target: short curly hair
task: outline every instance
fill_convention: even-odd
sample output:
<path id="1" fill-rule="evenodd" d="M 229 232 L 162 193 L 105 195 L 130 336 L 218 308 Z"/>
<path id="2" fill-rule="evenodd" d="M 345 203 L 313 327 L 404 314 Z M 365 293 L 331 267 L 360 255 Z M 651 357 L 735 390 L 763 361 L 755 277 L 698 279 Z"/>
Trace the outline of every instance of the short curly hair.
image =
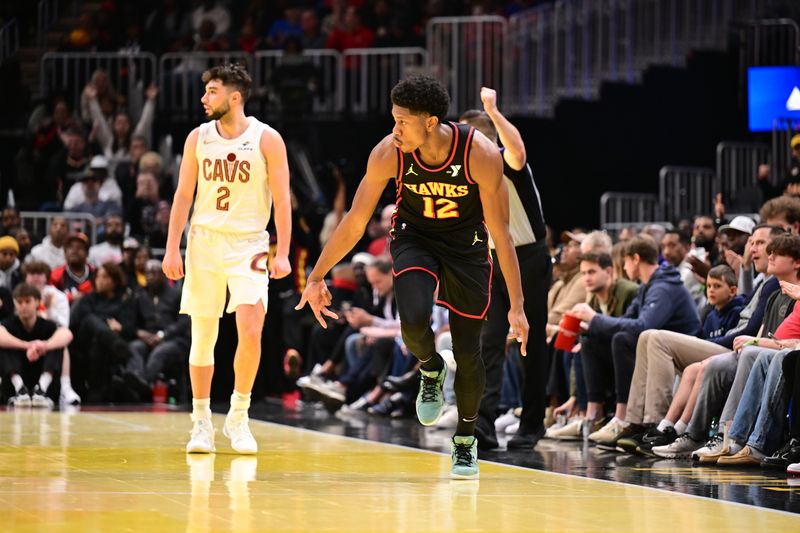
<path id="1" fill-rule="evenodd" d="M 205 71 L 202 76 L 202 80 L 205 84 L 213 80 L 217 80 L 221 82 L 223 86 L 229 87 L 233 87 L 240 92 L 243 101 L 246 102 L 250 95 L 253 82 L 251 77 L 243 66 L 239 64 L 232 63 L 224 65 L 216 66 Z"/>
<path id="2" fill-rule="evenodd" d="M 400 81 L 392 90 L 390 95 L 392 103 L 398 106 L 407 108 L 415 114 L 424 113 L 438 118 L 441 123 L 447 114 L 450 106 L 450 97 L 443 85 L 431 76 L 415 75 Z"/>

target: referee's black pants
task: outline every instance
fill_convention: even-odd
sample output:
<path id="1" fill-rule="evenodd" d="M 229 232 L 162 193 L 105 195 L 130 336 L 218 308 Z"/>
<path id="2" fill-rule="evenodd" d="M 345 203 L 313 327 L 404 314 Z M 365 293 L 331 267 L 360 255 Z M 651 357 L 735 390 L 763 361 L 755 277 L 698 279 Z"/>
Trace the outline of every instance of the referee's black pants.
<path id="1" fill-rule="evenodd" d="M 530 328 L 527 346 L 527 357 L 523 358 L 525 377 L 522 398 L 523 411 L 519 433 L 534 433 L 540 430 L 543 423 L 546 395 L 545 391 L 548 374 L 548 363 L 545 326 L 547 322 L 547 294 L 552 280 L 552 261 L 545 241 L 532 244 L 515 247 L 520 268 L 522 289 L 524 298 L 524 309 Z M 494 250 L 492 251 L 494 263 L 490 307 L 481 337 L 481 353 L 486 371 L 486 384 L 482 398 L 477 426 L 482 433 L 495 436 L 494 422 L 496 418 L 502 383 L 506 339 L 509 328 L 507 316 L 510 306 L 508 291 Z"/>

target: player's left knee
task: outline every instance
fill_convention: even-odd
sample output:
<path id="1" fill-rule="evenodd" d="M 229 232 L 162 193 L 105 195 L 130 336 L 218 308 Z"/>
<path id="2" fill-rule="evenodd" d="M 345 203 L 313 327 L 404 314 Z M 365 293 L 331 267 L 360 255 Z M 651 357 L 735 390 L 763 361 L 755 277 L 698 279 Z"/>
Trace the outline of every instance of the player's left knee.
<path id="1" fill-rule="evenodd" d="M 238 332 L 239 342 L 249 344 L 260 344 L 262 332 L 262 328 L 261 324 L 249 324 L 238 327 Z"/>

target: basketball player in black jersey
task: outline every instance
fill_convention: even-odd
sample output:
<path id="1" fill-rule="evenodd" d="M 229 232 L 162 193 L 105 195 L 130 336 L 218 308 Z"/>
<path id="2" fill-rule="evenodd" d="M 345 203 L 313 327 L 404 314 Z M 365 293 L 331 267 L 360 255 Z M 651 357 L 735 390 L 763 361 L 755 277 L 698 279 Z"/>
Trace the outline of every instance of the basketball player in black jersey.
<path id="1" fill-rule="evenodd" d="M 493 89 L 481 87 L 481 95 L 484 111 L 472 110 L 463 113 L 459 120 L 474 127 L 494 142 L 502 141 L 503 172 L 509 192 L 510 231 L 523 277 L 522 282 L 525 315 L 532 321 L 527 347 L 528 355 L 524 358 L 525 378 L 522 398 L 523 410 L 519 430 L 507 444 L 508 448 L 531 448 L 544 433 L 545 388 L 548 362 L 545 327 L 547 320 L 547 294 L 550 286 L 552 263 L 545 240 L 546 228 L 540 195 L 528 163 L 524 142 L 517 128 L 504 117 L 497 107 L 497 95 Z M 476 431 L 480 449 L 491 449 L 498 446 L 494 424 L 501 388 L 506 336 L 509 325 L 505 317 L 510 304 L 501 269 L 494 269 L 493 274 L 490 309 L 482 332 L 481 352 L 486 371 L 487 383 L 482 399 Z"/>
<path id="2" fill-rule="evenodd" d="M 440 417 L 443 404 L 442 386 L 447 370 L 440 355 L 435 352 L 434 336 L 429 323 L 438 285 L 438 304 L 449 309 L 453 349 L 458 368 L 455 383 L 459 421 L 452 442 L 452 478 L 461 479 L 478 478 L 477 443 L 474 432 L 486 375 L 480 355 L 480 332 L 489 304 L 492 263 L 487 240 L 491 232 L 508 289 L 510 308 L 507 317 L 513 333 L 525 349 L 529 327 L 524 313 L 519 267 L 509 231 L 508 191 L 502 176 L 503 165 L 498 146 L 472 127 L 443 121 L 451 102 L 446 91 L 433 77 L 415 76 L 398 83 L 391 92 L 392 112 L 395 123 L 392 133 L 379 142 L 370 154 L 365 175 L 358 188 L 350 210 L 330 238 L 311 274 L 297 309 L 308 302 L 321 325 L 325 326 L 324 316 L 337 317 L 328 307 L 332 298 L 322 278 L 359 241 L 390 178 L 397 180 L 397 210 L 394 216 L 390 247 L 395 277 L 394 288 L 404 343 L 421 362 L 421 384 L 417 402 L 417 416 L 424 425 L 433 425 Z"/>

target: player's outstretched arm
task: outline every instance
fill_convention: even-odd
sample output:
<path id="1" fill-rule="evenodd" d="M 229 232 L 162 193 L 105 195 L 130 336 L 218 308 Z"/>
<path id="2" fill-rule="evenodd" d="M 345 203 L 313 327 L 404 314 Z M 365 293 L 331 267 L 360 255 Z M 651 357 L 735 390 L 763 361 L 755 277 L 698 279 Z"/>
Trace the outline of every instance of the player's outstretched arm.
<path id="1" fill-rule="evenodd" d="M 180 246 L 181 236 L 188 220 L 188 215 L 193 199 L 198 177 L 198 165 L 196 155 L 196 146 L 199 130 L 196 128 L 190 133 L 185 142 L 179 174 L 179 178 L 171 209 L 165 255 L 162 264 L 162 270 L 169 279 L 178 280 L 184 276 L 183 262 L 180 253 Z"/>
<path id="2" fill-rule="evenodd" d="M 510 308 L 508 318 L 511 328 L 520 342 L 522 355 L 526 355 L 526 348 L 529 326 L 523 310 L 523 298 L 520 273 L 517 257 L 508 227 L 509 219 L 508 191 L 502 174 L 503 168 L 501 156 L 495 145 L 479 132 L 475 131 L 469 158 L 470 174 L 479 187 L 484 216 L 495 245 L 502 272 L 506 282 L 510 301 Z"/>
<path id="3" fill-rule="evenodd" d="M 299 304 L 295 309 L 300 310 L 308 301 L 320 325 L 327 327 L 323 315 L 338 319 L 338 316 L 326 307 L 331 304 L 331 296 L 325 285 L 324 277 L 352 248 L 360 239 L 389 180 L 396 175 L 398 167 L 397 150 L 391 142 L 392 136 L 388 134 L 372 151 L 368 161 L 366 173 L 359 185 L 349 211 L 331 235 L 310 275 Z"/>
<path id="4" fill-rule="evenodd" d="M 266 159 L 268 167 L 269 185 L 274 207 L 274 217 L 277 234 L 277 252 L 270 269 L 270 278 L 277 279 L 285 277 L 291 273 L 291 265 L 288 258 L 292 229 L 292 212 L 290 196 L 290 176 L 286 149 L 284 141 L 278 132 L 271 128 L 267 128 L 262 135 L 260 142 L 260 147 Z"/>
<path id="5" fill-rule="evenodd" d="M 484 106 L 484 110 L 492 121 L 497 131 L 500 141 L 505 148 L 503 156 L 508 164 L 515 170 L 520 170 L 525 166 L 527 159 L 524 143 L 518 130 L 499 110 L 497 106 L 497 97 L 496 90 L 482 86 L 480 94 Z"/>

